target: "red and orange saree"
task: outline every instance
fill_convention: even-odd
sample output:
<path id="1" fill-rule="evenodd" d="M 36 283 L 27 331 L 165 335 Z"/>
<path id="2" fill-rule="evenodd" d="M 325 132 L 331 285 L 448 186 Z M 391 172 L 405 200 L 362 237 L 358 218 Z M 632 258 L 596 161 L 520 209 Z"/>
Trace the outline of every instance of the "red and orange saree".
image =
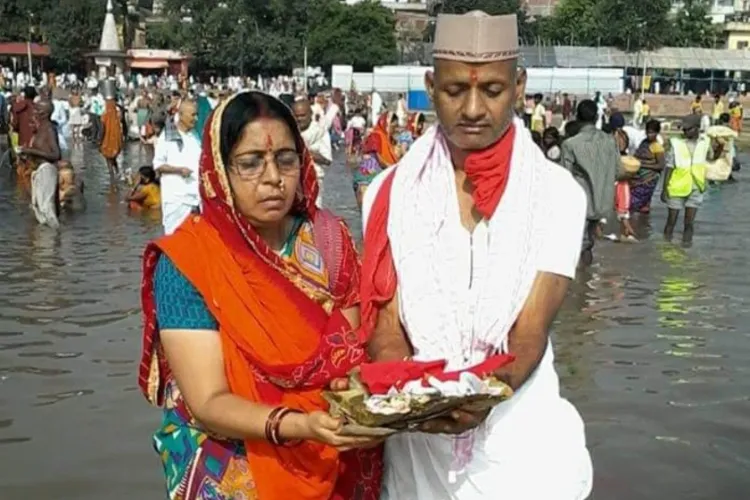
<path id="1" fill-rule="evenodd" d="M 221 116 L 230 100 L 220 105 L 211 117 L 204 133 L 200 175 L 203 214 L 189 218 L 174 234 L 157 240 L 145 250 L 142 295 L 145 323 L 139 381 L 142 390 L 151 403 L 162 406 L 171 375 L 160 346 L 154 294 L 154 271 L 159 257 L 163 252 L 198 290 L 219 326 L 229 386 L 232 392 L 251 401 L 309 411 L 328 409 L 321 393 L 334 377 L 342 377 L 366 359 L 362 344 L 341 311 L 359 304 L 359 263 L 347 227 L 328 212 L 320 211 L 315 205 L 318 187 L 312 160 L 297 132 L 298 150 L 302 151 L 301 190 L 292 210 L 313 224 L 314 242 L 304 242 L 325 266 L 327 286 L 312 278 L 299 263 L 287 261 L 271 250 L 234 207 L 225 168 L 220 155 Z M 251 494 L 263 500 L 301 499 L 378 500 L 382 473 L 382 449 L 340 453 L 332 447 L 309 441 L 293 447 L 275 446 L 265 440 L 247 440 L 244 444 L 254 490 Z"/>

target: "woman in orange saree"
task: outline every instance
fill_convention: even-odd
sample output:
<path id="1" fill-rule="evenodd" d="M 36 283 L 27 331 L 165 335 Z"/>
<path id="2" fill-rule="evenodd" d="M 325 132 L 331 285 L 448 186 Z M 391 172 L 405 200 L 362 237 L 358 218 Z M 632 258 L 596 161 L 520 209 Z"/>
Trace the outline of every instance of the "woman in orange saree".
<path id="1" fill-rule="evenodd" d="M 400 157 L 395 141 L 398 122 L 397 116 L 391 112 L 385 112 L 380 117 L 376 125 L 366 137 L 362 146 L 363 157 L 358 166 L 353 173 L 353 186 L 358 204 L 361 208 L 365 191 L 374 178 L 383 170 L 394 165 L 399 161 Z"/>
<path id="2" fill-rule="evenodd" d="M 385 167 L 391 166 L 397 163 L 400 158 L 395 139 L 398 126 L 398 119 L 394 113 L 390 112 L 384 112 L 379 118 L 375 126 L 368 135 L 365 141 L 365 147 L 371 153 L 377 155 L 379 162 Z"/>
<path id="3" fill-rule="evenodd" d="M 139 383 L 149 401 L 164 408 L 164 421 L 153 442 L 162 460 L 170 500 L 234 499 L 378 500 L 382 474 L 382 450 L 372 439 L 345 437 L 338 433 L 341 423 L 328 415 L 321 393 L 334 378 L 341 377 L 367 359 L 355 330 L 359 325 L 359 264 L 348 229 L 337 217 L 315 207 L 318 187 L 313 164 L 291 112 L 281 101 L 260 92 L 243 92 L 224 102 L 213 112 L 205 129 L 200 169 L 202 214 L 189 217 L 175 233 L 151 243 L 145 251 L 142 299 L 145 321 Z"/>

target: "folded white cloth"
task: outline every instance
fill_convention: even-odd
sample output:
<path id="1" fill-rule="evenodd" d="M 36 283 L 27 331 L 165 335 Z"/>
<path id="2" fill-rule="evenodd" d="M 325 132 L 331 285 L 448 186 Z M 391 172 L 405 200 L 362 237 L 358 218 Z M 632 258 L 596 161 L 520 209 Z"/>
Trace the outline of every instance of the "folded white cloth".
<path id="1" fill-rule="evenodd" d="M 57 168 L 50 163 L 44 163 L 31 173 L 31 206 L 37 220 L 40 224 L 55 228 L 59 226 L 57 214 L 58 176 Z"/>

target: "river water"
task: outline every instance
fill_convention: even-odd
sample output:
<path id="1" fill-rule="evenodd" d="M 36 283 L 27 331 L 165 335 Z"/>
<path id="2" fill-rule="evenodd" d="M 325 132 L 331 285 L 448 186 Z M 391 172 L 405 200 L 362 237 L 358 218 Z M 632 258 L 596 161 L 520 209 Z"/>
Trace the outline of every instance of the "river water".
<path id="1" fill-rule="evenodd" d="M 750 185 L 741 182 L 710 191 L 699 215 L 693 248 L 661 242 L 664 208 L 657 202 L 650 220 L 641 220 L 635 225 L 645 241 L 636 245 L 600 243 L 594 267 L 581 272 L 556 323 L 554 341 L 564 392 L 583 413 L 596 472 L 595 499 L 738 499 L 750 497 L 750 417 L 750 270 L 745 243 L 750 235 L 750 219 L 746 211 Z M 151 449 L 150 436 L 160 421 L 159 410 L 149 407 L 137 389 L 136 376 L 140 344 L 140 256 L 146 240 L 160 234 L 159 221 L 129 215 L 120 193 L 111 190 L 104 163 L 95 149 L 74 150 L 71 161 L 84 170 L 88 208 L 85 213 L 63 219 L 60 231 L 37 227 L 27 207 L 28 201 L 8 180 L 7 170 L 0 172 L 0 496 L 4 500 L 115 500 L 164 498 L 159 459 Z M 355 233 L 361 232 L 349 176 L 343 164 L 337 162 L 326 177 L 326 204 L 351 221 Z M 136 145 L 125 153 L 125 163 L 135 168 L 140 164 Z"/>

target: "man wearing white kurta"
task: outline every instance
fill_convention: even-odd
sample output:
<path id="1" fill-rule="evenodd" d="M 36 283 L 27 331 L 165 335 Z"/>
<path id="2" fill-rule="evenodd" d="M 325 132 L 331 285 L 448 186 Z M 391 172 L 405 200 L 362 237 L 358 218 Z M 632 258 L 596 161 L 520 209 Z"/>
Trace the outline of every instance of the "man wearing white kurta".
<path id="1" fill-rule="evenodd" d="M 196 106 L 193 101 L 182 101 L 179 108 L 177 124 L 168 123 L 156 142 L 153 166 L 161 177 L 162 220 L 165 234 L 172 234 L 183 221 L 192 213 L 198 211 L 200 203 L 199 194 L 199 164 L 201 152 L 201 144 L 196 131 L 194 129 L 197 115 Z"/>
<path id="2" fill-rule="evenodd" d="M 374 89 L 370 97 L 370 114 L 371 126 L 375 126 L 381 113 L 383 110 L 383 101 L 381 95 Z"/>
<path id="3" fill-rule="evenodd" d="M 516 15 L 492 17 L 477 11 L 464 15 L 439 15 L 437 22 L 434 50 L 435 68 L 425 79 L 440 122 L 415 142 L 396 168 L 385 171 L 371 183 L 363 203 L 363 225 L 366 229 L 363 271 L 363 291 L 371 255 L 379 256 L 387 271 L 373 274 L 390 283 L 373 303 L 363 294 L 362 322 L 370 337 L 368 349 L 375 360 L 398 360 L 410 356 L 419 361 L 446 359 L 448 371 L 468 368 L 501 351 L 515 355 L 516 361 L 494 373 L 516 390 L 513 397 L 486 414 L 463 410 L 447 418 L 424 423 L 419 432 L 396 435 L 387 440 L 382 500 L 583 500 L 591 493 L 593 467 L 586 447 L 583 421 L 574 407 L 560 396 L 548 331 L 576 271 L 586 210 L 586 195 L 569 173 L 546 160 L 520 121 L 513 118 L 513 105 L 525 92 L 526 74 L 517 67 L 518 48 Z M 372 251 L 380 233 L 390 249 Z M 377 303 L 372 323 L 364 304 Z"/>
<path id="4" fill-rule="evenodd" d="M 293 106 L 293 112 L 300 128 L 301 134 L 312 157 L 319 185 L 319 194 L 315 204 L 319 207 L 322 207 L 322 201 L 324 185 L 325 170 L 332 162 L 332 147 L 330 135 L 324 125 L 319 121 L 313 120 L 313 111 L 310 103 L 306 98 L 295 102 Z"/>

